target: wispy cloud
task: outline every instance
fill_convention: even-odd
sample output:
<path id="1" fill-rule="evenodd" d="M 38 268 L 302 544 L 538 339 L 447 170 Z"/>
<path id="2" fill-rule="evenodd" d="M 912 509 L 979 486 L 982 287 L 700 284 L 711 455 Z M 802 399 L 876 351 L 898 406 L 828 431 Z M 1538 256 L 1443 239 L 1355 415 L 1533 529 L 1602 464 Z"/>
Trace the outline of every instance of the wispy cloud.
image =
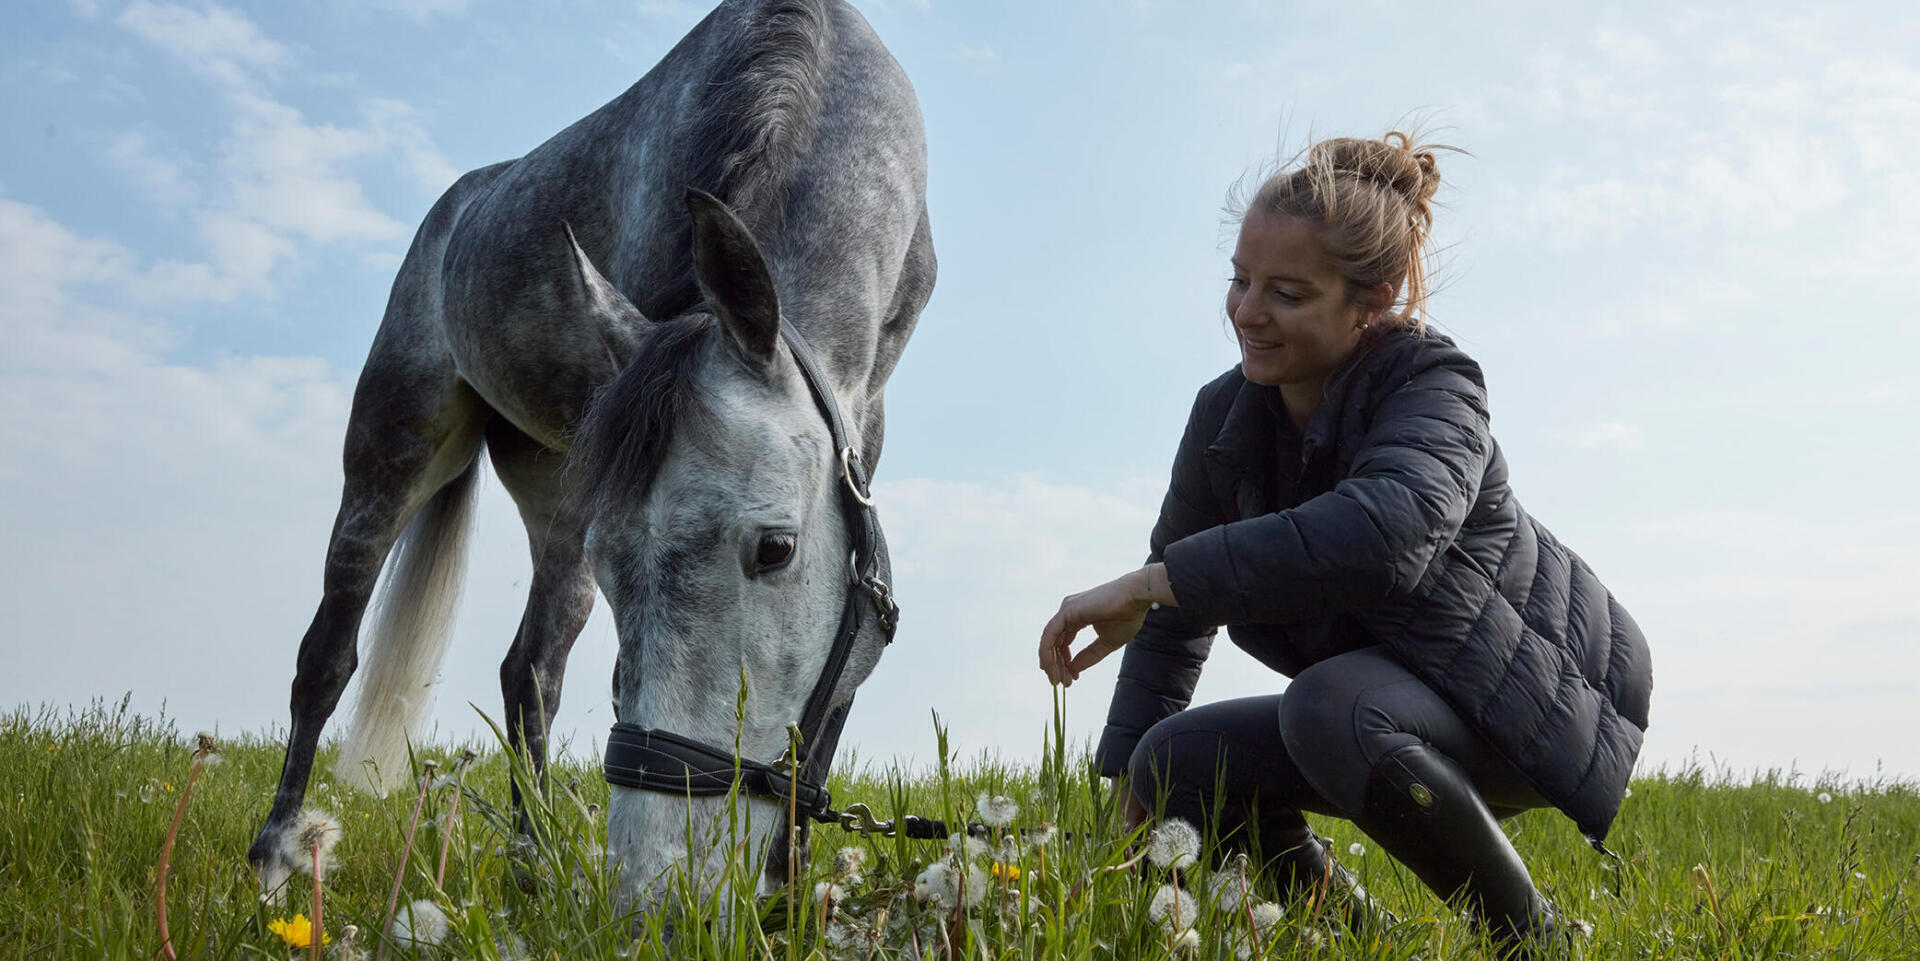
<path id="1" fill-rule="evenodd" d="M 271 294 L 275 269 L 296 254 L 300 243 L 342 244 L 380 251 L 402 245 L 410 228 L 378 208 L 369 198 L 354 168 L 373 159 L 397 163 L 423 190 L 441 191 L 457 176 L 408 104 L 379 97 L 362 103 L 359 124 L 315 122 L 274 93 L 276 75 L 293 61 L 291 53 L 238 11 L 212 5 L 199 8 L 137 0 L 116 21 L 174 61 L 211 82 L 231 115 L 227 135 L 207 164 L 215 176 L 206 185 L 189 182 L 181 162 L 162 159 L 138 130 L 119 139 L 109 157 L 161 203 L 191 202 L 206 253 L 204 261 L 174 260 L 156 266 L 145 292 L 155 298 L 224 300 Z"/>
<path id="2" fill-rule="evenodd" d="M 1920 212 L 1912 154 L 1901 134 L 1920 122 L 1920 67 L 1830 44 L 1825 31 L 1739 16 L 1710 20 L 1680 19 L 1655 36 L 1602 27 L 1581 48 L 1544 50 L 1536 60 L 1532 84 L 1507 92 L 1514 106 L 1534 112 L 1572 137 L 1593 137 L 1608 129 L 1641 128 L 1631 155 L 1609 155 L 1601 166 L 1560 167 L 1523 195 L 1522 227 L 1562 249 L 1597 240 L 1618 242 L 1643 234 L 1734 237 L 1744 241 L 1770 236 L 1843 209 L 1857 209 L 1865 220 L 1854 238 L 1857 252 L 1872 255 L 1891 241 L 1903 252 L 1920 252 L 1910 229 L 1896 228 Z M 1711 40 L 1717 53 L 1706 58 L 1676 56 Z"/>
<path id="3" fill-rule="evenodd" d="M 164 148 L 156 142 L 157 137 L 151 129 L 143 127 L 126 131 L 109 143 L 104 154 L 108 163 L 141 188 L 149 199 L 163 208 L 172 209 L 186 206 L 197 198 L 198 191 L 189 168 L 191 162 L 177 151 Z"/>
<path id="4" fill-rule="evenodd" d="M 438 16 L 447 16 L 463 14 L 469 9 L 471 0 L 370 0 L 372 6 L 400 14 L 418 21 L 425 21 Z"/>
<path id="5" fill-rule="evenodd" d="M 274 71 L 291 60 L 287 48 L 264 36 L 250 19 L 235 11 L 212 5 L 198 9 L 146 0 L 134 0 L 117 19 L 117 23 L 171 55 L 180 64 L 203 73 L 222 84 L 234 87 L 249 86 L 257 73 Z"/>

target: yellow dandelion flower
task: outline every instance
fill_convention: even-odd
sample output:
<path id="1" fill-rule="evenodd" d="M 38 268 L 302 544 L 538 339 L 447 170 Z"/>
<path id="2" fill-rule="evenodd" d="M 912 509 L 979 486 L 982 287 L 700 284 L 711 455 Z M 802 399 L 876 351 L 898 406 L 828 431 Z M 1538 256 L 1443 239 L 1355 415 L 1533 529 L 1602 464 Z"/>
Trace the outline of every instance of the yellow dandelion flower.
<path id="1" fill-rule="evenodd" d="M 291 919 L 281 918 L 270 921 L 268 925 L 269 931 L 279 937 L 291 948 L 301 949 L 310 947 L 313 933 L 310 921 L 304 914 L 297 914 Z M 322 931 L 320 940 L 323 945 L 331 942 L 331 936 Z"/>
<path id="2" fill-rule="evenodd" d="M 991 872 L 994 877 L 1001 880 L 1010 882 L 1019 880 L 1022 873 L 1020 867 L 1016 865 L 996 862 L 992 865 Z"/>

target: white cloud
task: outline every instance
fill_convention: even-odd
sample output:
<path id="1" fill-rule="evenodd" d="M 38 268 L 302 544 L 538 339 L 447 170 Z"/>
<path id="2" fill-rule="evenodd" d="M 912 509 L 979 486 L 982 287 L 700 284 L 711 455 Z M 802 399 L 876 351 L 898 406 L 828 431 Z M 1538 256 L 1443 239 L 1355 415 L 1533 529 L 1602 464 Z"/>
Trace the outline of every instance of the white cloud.
<path id="1" fill-rule="evenodd" d="M 263 35 L 253 22 L 240 13 L 212 4 L 200 9 L 146 0 L 134 0 L 117 19 L 117 23 L 171 54 L 180 63 L 231 87 L 248 85 L 256 72 L 275 70 L 291 59 L 286 48 Z"/>
<path id="2" fill-rule="evenodd" d="M 197 189 L 191 178 L 188 168 L 190 162 L 171 151 L 163 151 L 148 128 L 142 127 L 126 131 L 112 141 L 106 149 L 106 160 L 145 191 L 148 199 L 163 208 L 179 208 L 190 204 L 197 196 Z"/>
<path id="3" fill-rule="evenodd" d="M 365 111 L 371 129 L 379 140 L 395 153 L 421 189 L 436 194 L 446 190 L 463 173 L 434 147 L 432 139 L 420 122 L 418 111 L 402 101 L 377 97 L 368 103 Z"/>
<path id="4" fill-rule="evenodd" d="M 459 172 L 440 154 L 412 108 L 391 98 L 372 98 L 362 105 L 361 125 L 316 122 L 272 92 L 273 73 L 293 60 L 286 48 L 269 38 L 241 13 L 213 5 L 198 9 L 138 0 L 118 18 L 121 25 L 212 82 L 231 112 L 230 127 L 208 163 L 213 182 L 193 183 L 184 176 L 185 163 L 157 157 L 140 129 L 121 136 L 108 158 L 160 198 L 195 201 L 192 213 L 204 246 L 204 261 L 173 258 L 157 266 L 142 292 L 149 298 L 227 300 L 273 294 L 275 270 L 298 252 L 300 243 L 349 245 L 379 252 L 403 248 L 412 230 L 374 205 L 362 187 L 358 171 L 365 165 L 385 162 L 401 168 L 424 191 L 438 192 L 451 184 Z"/>
<path id="5" fill-rule="evenodd" d="M 993 63 L 998 61 L 998 55 L 991 46 L 962 44 L 958 48 L 958 53 L 961 59 L 971 62 L 981 64 Z"/>
<path id="6" fill-rule="evenodd" d="M 1641 230 L 1740 234 L 1781 230 L 1849 203 L 1864 207 L 1881 203 L 1886 192 L 1911 179 L 1912 163 L 1898 136 L 1920 112 L 1920 71 L 1891 58 L 1862 57 L 1856 51 L 1830 48 L 1819 34 L 1805 35 L 1736 18 L 1711 27 L 1725 56 L 1704 61 L 1666 58 L 1656 39 L 1602 27 L 1595 35 L 1596 60 L 1576 52 L 1546 50 L 1536 60 L 1534 85 L 1507 91 L 1504 97 L 1583 138 L 1624 125 L 1658 130 L 1632 139 L 1632 153 L 1608 155 L 1601 170 L 1558 169 L 1528 202 L 1527 223 L 1556 243 Z M 1670 44 L 1691 42 L 1670 24 Z"/>

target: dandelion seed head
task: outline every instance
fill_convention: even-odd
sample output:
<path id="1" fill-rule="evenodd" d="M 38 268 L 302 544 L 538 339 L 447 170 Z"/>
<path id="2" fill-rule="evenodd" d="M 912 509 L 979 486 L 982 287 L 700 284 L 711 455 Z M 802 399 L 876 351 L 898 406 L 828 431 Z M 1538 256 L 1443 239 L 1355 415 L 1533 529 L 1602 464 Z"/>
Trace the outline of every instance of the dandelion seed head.
<path id="1" fill-rule="evenodd" d="M 825 938 L 829 946 L 838 951 L 850 951 L 867 940 L 867 935 L 859 926 L 838 920 L 828 923 L 825 933 Z"/>
<path id="2" fill-rule="evenodd" d="M 1863 881 L 1867 880 L 1867 877 L 1864 873 L 1856 871 L 1853 875 L 1856 880 Z"/>
<path id="3" fill-rule="evenodd" d="M 958 899 L 958 884 L 950 862 L 944 859 L 928 866 L 915 880 L 914 897 L 921 902 L 932 902 L 943 907 L 951 907 Z"/>
<path id="4" fill-rule="evenodd" d="M 1298 936 L 1298 945 L 1303 951 L 1312 952 L 1318 949 L 1323 939 L 1320 931 L 1314 928 L 1309 927 L 1301 930 Z"/>
<path id="5" fill-rule="evenodd" d="M 822 881 L 815 884 L 813 891 L 815 901 L 823 901 L 831 905 L 835 905 L 845 897 L 845 891 L 838 885 L 830 881 Z"/>
<path id="6" fill-rule="evenodd" d="M 1832 795 L 1827 792 L 1823 791 L 1816 795 L 1817 801 L 1822 804 L 1828 804 L 1833 800 Z"/>
<path id="7" fill-rule="evenodd" d="M 948 846 L 954 857 L 966 860 L 978 859 L 987 855 L 991 849 L 988 843 L 984 840 L 965 833 L 955 833 L 948 838 Z"/>
<path id="8" fill-rule="evenodd" d="M 341 824 L 330 814 L 317 808 L 307 808 L 281 835 L 281 851 L 284 862 L 295 872 L 302 874 L 312 874 L 316 849 L 323 868 L 330 866 L 332 849 L 342 835 Z"/>
<path id="9" fill-rule="evenodd" d="M 1628 798 L 1632 797 L 1633 792 L 1630 786 L 1624 789 L 1623 798 Z"/>
<path id="10" fill-rule="evenodd" d="M 1201 941 L 1198 931 L 1190 926 L 1172 939 L 1172 946 L 1175 951 L 1182 953 L 1192 953 L 1198 950 Z"/>
<path id="11" fill-rule="evenodd" d="M 1052 821 L 1042 821 L 1028 836 L 1028 840 L 1034 848 L 1044 848 L 1053 840 L 1058 830 Z"/>
<path id="12" fill-rule="evenodd" d="M 1196 863 L 1202 842 L 1199 833 L 1189 822 L 1176 818 L 1170 818 L 1160 822 L 1151 833 L 1148 843 L 1148 858 L 1154 865 L 1163 868 L 1180 869 Z"/>
<path id="13" fill-rule="evenodd" d="M 833 874 L 849 883 L 857 883 L 863 871 L 867 857 L 866 849 L 854 846 L 847 846 L 838 849 L 835 854 Z"/>
<path id="14" fill-rule="evenodd" d="M 977 809 L 982 822 L 990 827 L 1003 828 L 1011 825 L 1018 814 L 1019 804 L 1009 797 L 983 792 L 977 798 Z"/>
<path id="15" fill-rule="evenodd" d="M 306 809 L 299 823 L 299 839 L 303 848 L 310 852 L 316 848 L 320 849 L 320 855 L 325 858 L 342 835 L 342 828 L 338 819 L 326 812 L 316 809 Z"/>
<path id="16" fill-rule="evenodd" d="M 1274 929 L 1280 922 L 1283 916 L 1283 911 L 1277 903 L 1261 901 L 1254 904 L 1249 910 L 1252 921 L 1257 931 L 1263 936 Z"/>
<path id="17" fill-rule="evenodd" d="M 1009 862 L 1017 860 L 1020 856 L 1022 847 L 1020 839 L 1016 834 L 1010 833 L 1001 837 L 997 856 L 1000 860 Z"/>
<path id="18" fill-rule="evenodd" d="M 982 903 L 990 886 L 988 875 L 978 865 L 968 864 L 965 868 L 965 882 L 962 892 L 965 906 L 974 907 Z"/>
<path id="19" fill-rule="evenodd" d="M 1366 852 L 1366 848 L 1359 842 L 1350 843 L 1348 850 L 1350 855 L 1356 857 L 1363 857 Z"/>
<path id="20" fill-rule="evenodd" d="M 394 918 L 391 935 L 394 939 L 418 945 L 436 945 L 444 941 L 448 933 L 449 923 L 447 916 L 436 903 L 428 899 L 419 899 L 412 902 Z"/>
<path id="21" fill-rule="evenodd" d="M 1149 903 L 1148 914 L 1150 919 L 1171 930 L 1192 926 L 1198 915 L 1197 901 L 1188 893 L 1172 884 L 1162 884 Z"/>
<path id="22" fill-rule="evenodd" d="M 501 961 L 526 961 L 530 956 L 525 941 L 519 935 L 511 933 L 497 933 L 494 938 L 497 955 Z"/>
<path id="23" fill-rule="evenodd" d="M 1244 902 L 1247 886 L 1240 875 L 1238 867 L 1232 862 L 1213 874 L 1209 881 L 1208 893 L 1210 898 L 1221 912 L 1232 912 L 1238 910 Z"/>

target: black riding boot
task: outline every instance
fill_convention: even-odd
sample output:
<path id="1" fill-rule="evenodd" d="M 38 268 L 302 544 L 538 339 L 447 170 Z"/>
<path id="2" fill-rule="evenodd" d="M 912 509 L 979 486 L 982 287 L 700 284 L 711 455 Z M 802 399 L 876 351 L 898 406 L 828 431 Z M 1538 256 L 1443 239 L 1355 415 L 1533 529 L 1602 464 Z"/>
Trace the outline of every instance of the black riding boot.
<path id="1" fill-rule="evenodd" d="M 1536 891 L 1526 867 L 1467 776 L 1456 763 L 1430 745 L 1423 743 L 1398 749 L 1374 765 L 1367 785 L 1362 816 L 1354 822 L 1438 895 L 1449 900 L 1460 898 L 1503 948 L 1503 957 L 1561 957 L 1571 939 L 1565 925 L 1556 921 L 1553 907 Z"/>
<path id="2" fill-rule="evenodd" d="M 1375 900 L 1361 885 L 1355 876 L 1331 857 L 1326 845 L 1318 838 L 1300 815 L 1295 812 L 1284 826 L 1275 826 L 1270 819 L 1261 837 L 1266 856 L 1266 872 L 1278 881 L 1287 896 L 1318 896 L 1324 889 L 1327 900 L 1326 910 L 1339 916 L 1347 928 L 1357 934 L 1367 934 L 1390 929 L 1399 923 L 1398 919 Z"/>

